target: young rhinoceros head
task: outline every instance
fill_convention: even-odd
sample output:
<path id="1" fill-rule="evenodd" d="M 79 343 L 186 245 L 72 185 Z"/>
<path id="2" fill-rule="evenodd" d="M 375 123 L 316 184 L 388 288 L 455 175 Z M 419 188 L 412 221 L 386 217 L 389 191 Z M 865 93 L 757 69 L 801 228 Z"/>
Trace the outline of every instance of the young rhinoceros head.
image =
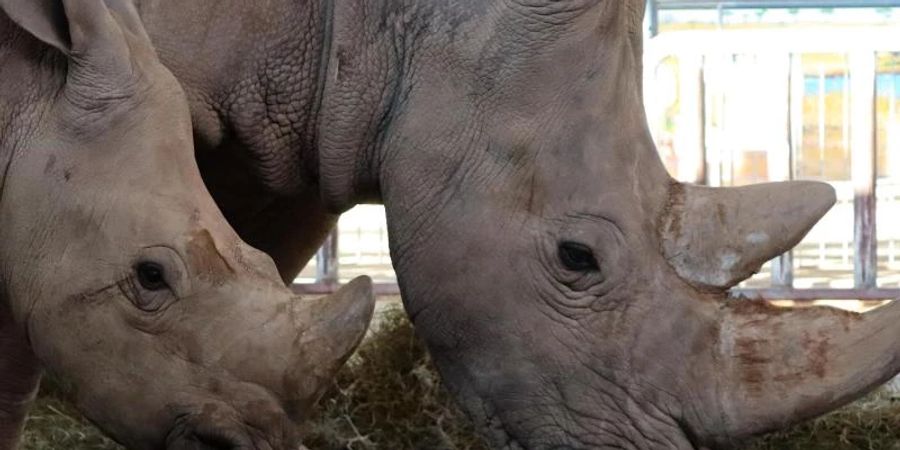
<path id="1" fill-rule="evenodd" d="M 31 122 L 26 134 L 17 140 L 3 188 L 0 221 L 0 278 L 15 318 L 27 328 L 33 352 L 44 365 L 72 386 L 78 406 L 99 426 L 130 448 L 293 448 L 298 444 L 294 426 L 361 338 L 371 317 L 373 300 L 368 279 L 358 280 L 334 296 L 317 302 L 299 301 L 284 287 L 270 258 L 242 242 L 228 225 L 203 184 L 193 157 L 191 122 L 185 96 L 173 76 L 160 64 L 134 8 L 123 2 L 96 0 L 34 1 L 3 0 L 0 5 L 13 21 L 44 44 L 23 35 L 22 65 L 32 65 L 34 80 L 2 80 L 29 89 L 49 91 L 44 100 L 22 106 Z"/>

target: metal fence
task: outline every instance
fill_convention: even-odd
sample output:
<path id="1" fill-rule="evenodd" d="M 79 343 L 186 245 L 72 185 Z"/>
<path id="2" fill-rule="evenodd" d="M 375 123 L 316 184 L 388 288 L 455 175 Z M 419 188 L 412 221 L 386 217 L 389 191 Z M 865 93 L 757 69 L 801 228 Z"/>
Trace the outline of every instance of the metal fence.
<path id="1" fill-rule="evenodd" d="M 682 180 L 714 185 L 810 178 L 832 182 L 838 193 L 839 203 L 796 249 L 773 261 L 762 274 L 734 291 L 751 298 L 804 300 L 823 299 L 877 299 L 900 298 L 900 286 L 883 277 L 879 280 L 878 271 L 896 272 L 899 212 L 897 206 L 900 171 L 881 173 L 878 161 L 899 159 L 896 78 L 900 66 L 885 68 L 881 61 L 900 61 L 900 28 L 859 28 L 686 31 L 659 35 L 647 45 L 646 83 L 651 91 L 661 66 L 676 65 L 677 79 L 679 122 L 672 141 L 679 146 L 676 171 Z M 735 164 L 753 165 L 753 156 L 763 168 L 756 179 L 736 172 Z M 822 282 L 797 286 L 797 275 L 803 271 L 804 278 L 822 278 Z M 878 86 L 876 81 L 883 72 L 889 74 L 891 93 L 882 92 L 888 83 Z M 888 104 L 876 105 L 880 95 L 889 97 Z M 891 139 L 889 146 L 878 140 Z M 744 159 L 735 162 L 736 152 Z M 886 109 L 888 118 L 878 114 Z"/>
<path id="2" fill-rule="evenodd" d="M 298 292 L 315 294 L 332 292 L 341 283 L 360 275 L 367 275 L 373 278 L 377 295 L 399 295 L 399 290 L 391 264 L 385 216 L 383 206 L 363 205 L 355 208 L 342 215 L 336 230 L 331 233 L 314 260 L 309 263 L 304 269 L 296 281 L 295 288 Z"/>
<path id="3" fill-rule="evenodd" d="M 845 8 L 877 8 L 900 7 L 900 0 L 647 0 L 647 12 L 649 35 L 655 37 L 659 31 L 659 11 L 674 10 L 718 10 L 720 23 L 725 12 L 729 10 L 746 9 L 822 9 Z"/>

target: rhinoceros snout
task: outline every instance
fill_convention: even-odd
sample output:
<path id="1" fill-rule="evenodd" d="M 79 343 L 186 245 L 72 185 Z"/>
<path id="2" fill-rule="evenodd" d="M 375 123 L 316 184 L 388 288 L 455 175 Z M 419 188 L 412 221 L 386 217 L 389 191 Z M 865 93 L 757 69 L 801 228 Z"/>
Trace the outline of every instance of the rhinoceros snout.
<path id="1" fill-rule="evenodd" d="M 300 446 L 299 437 L 283 414 L 279 414 L 280 419 L 268 424 L 248 424 L 236 418 L 225 418 L 217 411 L 217 407 L 208 404 L 200 408 L 204 411 L 198 414 L 181 415 L 176 421 L 166 440 L 166 450 L 265 450 L 294 449 Z M 225 415 L 233 416 L 232 412 Z"/>

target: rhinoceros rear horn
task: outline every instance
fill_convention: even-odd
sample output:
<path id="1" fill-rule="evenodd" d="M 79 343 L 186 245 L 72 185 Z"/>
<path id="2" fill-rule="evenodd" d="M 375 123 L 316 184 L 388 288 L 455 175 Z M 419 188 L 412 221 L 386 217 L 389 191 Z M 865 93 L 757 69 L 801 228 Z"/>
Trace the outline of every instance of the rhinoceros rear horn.
<path id="1" fill-rule="evenodd" d="M 757 272 L 764 263 L 795 246 L 835 202 L 835 193 L 830 185 L 817 182 L 796 181 L 727 188 L 713 188 L 674 183 L 670 193 L 669 206 L 663 221 L 661 231 L 664 255 L 682 278 L 701 289 L 725 289 L 733 286 Z"/>

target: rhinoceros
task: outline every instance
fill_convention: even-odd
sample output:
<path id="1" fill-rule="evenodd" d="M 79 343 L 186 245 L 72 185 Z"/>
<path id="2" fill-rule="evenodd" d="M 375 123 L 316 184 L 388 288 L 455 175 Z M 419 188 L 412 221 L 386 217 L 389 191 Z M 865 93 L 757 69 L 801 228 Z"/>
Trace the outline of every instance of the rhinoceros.
<path id="1" fill-rule="evenodd" d="M 826 309 L 775 309 L 760 303 L 727 299 L 727 290 L 797 242 L 834 202 L 834 191 L 824 183 L 796 182 L 712 189 L 675 182 L 665 171 L 647 129 L 641 90 L 642 0 L 490 0 L 468 1 L 404 0 L 134 0 L 161 58 L 183 85 L 190 101 L 200 171 L 216 202 L 243 239 L 272 256 L 285 282 L 292 279 L 315 250 L 339 213 L 361 202 L 383 203 L 387 212 L 392 255 L 407 312 L 430 350 L 447 385 L 472 418 L 499 448 L 716 448 L 818 414 L 860 396 L 900 370 L 900 303 L 863 316 Z"/>
<path id="2" fill-rule="evenodd" d="M 332 296 L 316 301 L 300 301 L 284 286 L 270 257 L 242 242 L 228 224 L 204 186 L 195 162 L 188 102 L 175 78 L 160 64 L 134 8 L 122 2 L 110 11 L 102 0 L 65 0 L 48 8 L 30 0 L 0 0 L 0 21 L 0 449 L 15 449 L 25 412 L 44 368 L 56 375 L 84 413 L 115 439 L 133 449 L 267 449 L 298 448 L 297 425 L 364 334 L 375 306 L 369 281 L 363 277 Z"/>

